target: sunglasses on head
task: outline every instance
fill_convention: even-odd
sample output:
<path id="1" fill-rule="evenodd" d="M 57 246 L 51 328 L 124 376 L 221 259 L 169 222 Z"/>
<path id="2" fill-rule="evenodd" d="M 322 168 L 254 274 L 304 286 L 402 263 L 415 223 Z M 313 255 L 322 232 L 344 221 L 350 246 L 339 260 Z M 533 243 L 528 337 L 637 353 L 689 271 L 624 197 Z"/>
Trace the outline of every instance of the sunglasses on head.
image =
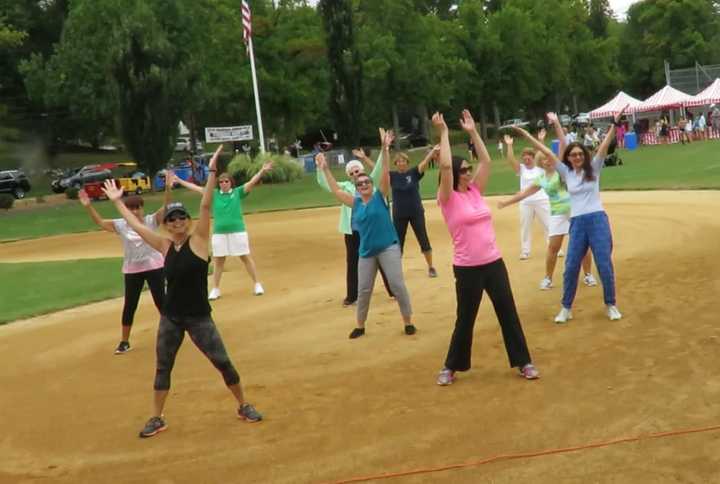
<path id="1" fill-rule="evenodd" d="M 467 174 L 471 172 L 472 168 L 473 167 L 467 166 L 466 167 L 462 167 L 459 169 L 459 173 L 462 174 Z"/>
<path id="2" fill-rule="evenodd" d="M 179 214 L 175 215 L 171 215 L 171 216 L 167 218 L 167 222 L 171 222 L 171 223 L 179 220 L 184 221 L 188 219 L 188 216 L 184 214 Z"/>
<path id="3" fill-rule="evenodd" d="M 369 179 L 366 179 L 356 182 L 356 187 L 360 187 L 373 184 L 371 183 L 373 182 Z"/>

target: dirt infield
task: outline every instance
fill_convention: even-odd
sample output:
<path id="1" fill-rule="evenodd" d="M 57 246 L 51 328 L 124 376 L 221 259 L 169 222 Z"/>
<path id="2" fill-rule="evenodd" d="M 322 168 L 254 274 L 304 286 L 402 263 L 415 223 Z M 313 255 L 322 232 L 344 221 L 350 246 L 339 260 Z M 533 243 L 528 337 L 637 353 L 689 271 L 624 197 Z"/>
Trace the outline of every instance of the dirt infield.
<path id="1" fill-rule="evenodd" d="M 136 435 L 151 413 L 156 312 L 147 294 L 142 297 L 130 354 L 114 357 L 122 300 L 112 300 L 0 327 L 0 483 L 251 483 L 333 482 L 358 476 L 443 466 L 502 455 L 578 446 L 637 435 L 720 424 L 719 332 L 720 256 L 720 193 L 708 192 L 604 193 L 603 198 L 613 226 L 618 300 L 624 319 L 612 323 L 604 316 L 601 288 L 579 287 L 572 323 L 563 327 L 551 322 L 560 305 L 560 270 L 555 277 L 557 288 L 544 292 L 537 290 L 543 271 L 543 243 L 536 227 L 532 259 L 519 262 L 518 210 L 494 210 L 496 228 L 531 351 L 543 378 L 527 383 L 509 370 L 498 326 L 488 300 L 482 304 L 476 327 L 473 368 L 447 389 L 434 385 L 436 373 L 442 365 L 454 320 L 455 303 L 449 237 L 435 204 L 427 204 L 428 227 L 440 278 L 428 279 L 414 236 L 409 235 L 404 264 L 419 334 L 406 337 L 396 305 L 376 286 L 366 337 L 348 341 L 355 313 L 339 305 L 344 293 L 344 244 L 336 229 L 338 208 L 252 215 L 246 220 L 266 296 L 251 296 L 251 284 L 239 261 L 231 261 L 213 314 L 239 371 L 248 397 L 267 418 L 260 424 L 244 424 L 235 418 L 233 401 L 217 372 L 187 339 L 179 354 L 166 410 L 169 431 L 146 441 Z M 654 439 L 562 454 L 497 462 L 480 466 L 390 479 L 385 482 L 570 483 L 720 482 L 720 430 Z M 1 245 L 0 262 L 121 255 L 119 242 L 110 234 L 93 233 Z"/>

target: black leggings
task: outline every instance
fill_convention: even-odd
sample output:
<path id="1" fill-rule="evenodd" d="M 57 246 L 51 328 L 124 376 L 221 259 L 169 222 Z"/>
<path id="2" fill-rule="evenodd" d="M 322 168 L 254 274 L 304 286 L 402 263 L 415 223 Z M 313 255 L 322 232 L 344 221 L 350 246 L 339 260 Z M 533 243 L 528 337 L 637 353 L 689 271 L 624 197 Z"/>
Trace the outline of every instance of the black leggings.
<path id="1" fill-rule="evenodd" d="M 124 274 L 125 296 L 122 317 L 122 326 L 132 326 L 134 317 L 145 281 L 147 281 L 154 303 L 161 314 L 165 293 L 165 282 L 162 268 L 159 269 L 136 273 Z"/>
<path id="2" fill-rule="evenodd" d="M 500 324 L 505 345 L 511 367 L 521 367 L 531 362 L 531 359 L 516 308 L 506 268 L 502 259 L 485 265 L 468 267 L 453 266 L 456 281 L 457 317 L 445 364 L 446 368 L 455 371 L 465 371 L 471 369 L 471 354 L 473 338 L 473 329 L 483 292 L 486 291 L 490 297 Z"/>
<path id="3" fill-rule="evenodd" d="M 425 253 L 432 251 L 426 229 L 424 211 L 421 211 L 410 216 L 400 216 L 393 213 L 393 221 L 399 240 L 400 249 L 403 250 L 408 226 L 410 224 L 416 237 L 420 246 L 421 252 Z"/>
<path id="4" fill-rule="evenodd" d="M 345 234 L 344 238 L 346 249 L 346 301 L 353 302 L 357 301 L 358 295 L 358 267 L 359 257 L 360 237 L 358 231 L 353 231 L 352 235 Z M 381 266 L 379 269 L 384 285 L 389 296 L 395 297 L 391 290 L 389 282 Z"/>
<path id="5" fill-rule="evenodd" d="M 186 330 L 194 343 L 221 373 L 227 386 L 238 384 L 240 380 L 239 375 L 232 363 L 225 348 L 221 337 L 211 317 L 208 315 L 196 317 L 177 317 L 169 318 L 161 315 L 157 336 L 156 351 L 157 363 L 154 390 L 169 390 L 171 381 L 171 374 L 177 353 L 183 341 Z"/>

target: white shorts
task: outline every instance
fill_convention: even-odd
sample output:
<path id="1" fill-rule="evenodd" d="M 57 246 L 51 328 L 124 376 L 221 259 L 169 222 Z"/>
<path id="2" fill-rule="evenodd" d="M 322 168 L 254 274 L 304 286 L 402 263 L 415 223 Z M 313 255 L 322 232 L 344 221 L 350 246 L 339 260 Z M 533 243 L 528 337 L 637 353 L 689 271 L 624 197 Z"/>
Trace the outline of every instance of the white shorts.
<path id="1" fill-rule="evenodd" d="M 549 221 L 548 234 L 549 236 L 566 235 L 569 233 L 569 214 L 565 214 L 561 215 L 551 215 Z"/>
<path id="2" fill-rule="evenodd" d="M 241 256 L 250 254 L 249 243 L 247 232 L 234 232 L 236 233 L 218 234 L 213 234 L 212 239 L 212 253 L 213 257 Z"/>

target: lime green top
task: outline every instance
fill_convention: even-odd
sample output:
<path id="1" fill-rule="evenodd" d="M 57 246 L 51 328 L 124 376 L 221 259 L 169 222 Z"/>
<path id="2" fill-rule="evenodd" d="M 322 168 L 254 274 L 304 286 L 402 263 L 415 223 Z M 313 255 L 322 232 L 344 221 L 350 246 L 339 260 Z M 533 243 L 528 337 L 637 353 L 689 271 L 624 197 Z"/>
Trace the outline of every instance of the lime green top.
<path id="1" fill-rule="evenodd" d="M 233 188 L 231 192 L 224 193 L 217 189 L 214 190 L 212 209 L 212 213 L 214 221 L 213 230 L 215 234 L 222 234 L 242 232 L 246 231 L 243 217 L 242 204 L 242 200 L 248 195 L 244 189 L 244 185 Z"/>
<path id="2" fill-rule="evenodd" d="M 548 196 L 550 204 L 551 215 L 561 215 L 570 213 L 570 196 L 566 187 L 562 184 L 558 172 L 554 172 L 552 176 L 549 177 L 545 174 L 541 175 L 534 180 L 534 185 L 542 188 Z"/>

